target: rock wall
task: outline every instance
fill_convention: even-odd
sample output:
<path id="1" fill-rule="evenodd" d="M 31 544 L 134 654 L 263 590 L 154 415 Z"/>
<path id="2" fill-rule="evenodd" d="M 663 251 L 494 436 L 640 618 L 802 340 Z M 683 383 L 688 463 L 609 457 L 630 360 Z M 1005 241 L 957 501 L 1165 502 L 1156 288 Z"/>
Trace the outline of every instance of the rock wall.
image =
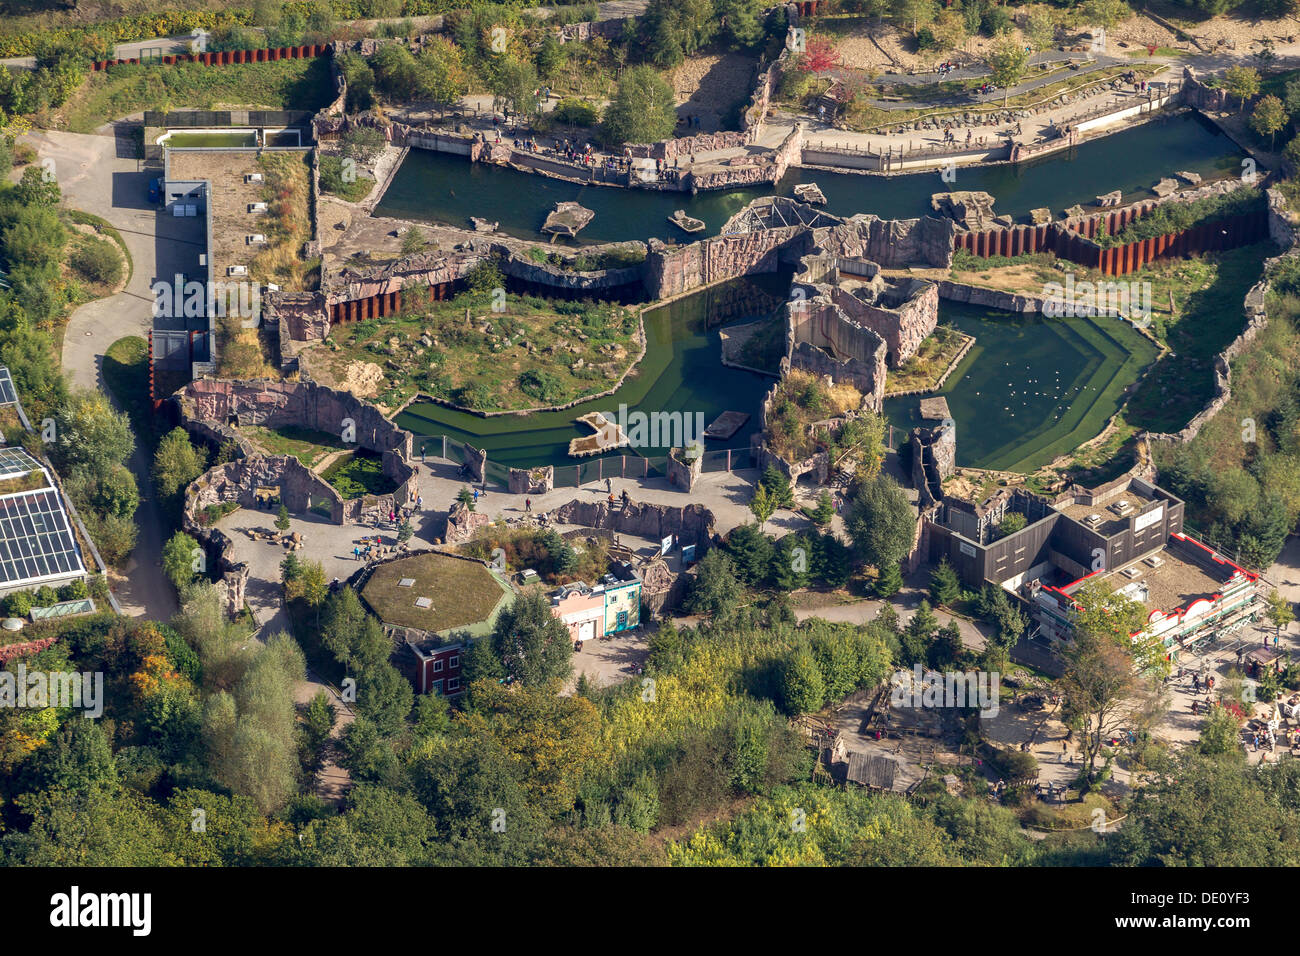
<path id="1" fill-rule="evenodd" d="M 194 481 L 186 490 L 184 513 L 187 524 L 192 523 L 195 528 L 204 528 L 198 513 L 209 506 L 232 502 L 253 510 L 257 507 L 256 490 L 263 488 L 276 488 L 281 499 L 290 512 L 304 514 L 315 504 L 328 503 L 331 510 L 331 520 L 338 525 L 344 523 L 345 503 L 335 489 L 292 456 L 254 455 L 214 467 Z"/>
<path id="2" fill-rule="evenodd" d="M 702 133 L 691 136 L 669 139 L 647 144 L 630 144 L 627 148 L 633 158 L 646 158 L 672 161 L 682 156 L 690 156 L 700 152 L 728 149 L 748 145 L 751 141 L 751 135 L 745 132 L 727 131 L 720 131 L 715 133 Z"/>
<path id="3" fill-rule="evenodd" d="M 955 226 L 952 221 L 932 217 L 904 220 L 883 220 L 873 215 L 858 214 L 840 225 L 831 227 L 823 234 L 819 229 L 816 244 L 830 254 L 842 257 L 869 260 L 887 268 L 901 268 L 924 265 L 945 269 L 951 267 Z"/>
<path id="4" fill-rule="evenodd" d="M 643 281 L 648 295 L 655 300 L 679 296 L 703 286 L 752 274 L 778 271 L 783 249 L 793 241 L 800 240 L 806 231 L 803 227 L 793 226 L 734 235 L 723 235 L 682 246 L 670 247 L 655 238 L 650 240 Z"/>
<path id="5" fill-rule="evenodd" d="M 687 460 L 682 457 L 678 449 L 672 449 L 666 461 L 666 477 L 670 484 L 686 492 L 691 491 L 702 475 L 703 457 L 698 457 Z"/>
<path id="6" fill-rule="evenodd" d="M 240 381 L 201 379 L 178 391 L 173 397 L 182 425 L 196 438 L 215 445 L 234 438 L 243 457 L 226 465 L 216 466 L 190 486 L 197 498 L 192 502 L 187 488 L 185 511 L 192 517 L 205 505 L 234 500 L 246 507 L 255 507 L 254 488 L 276 486 L 290 512 L 305 513 L 318 498 L 330 502 L 331 520 L 338 524 L 360 521 L 366 498 L 344 501 L 334 489 L 292 457 L 255 454 L 253 446 L 232 425 L 258 425 L 269 428 L 295 426 L 340 436 L 360 449 L 379 454 L 383 473 L 398 486 L 388 495 L 376 496 L 380 507 L 397 509 L 416 498 L 412 435 L 388 421 L 376 408 L 352 395 L 310 383 L 263 380 Z"/>
<path id="7" fill-rule="evenodd" d="M 938 296 L 947 300 L 1010 312 L 1040 312 L 1045 299 L 1041 296 L 1017 294 L 945 280 L 940 280 L 937 284 Z"/>
<path id="8" fill-rule="evenodd" d="M 557 509 L 554 518 L 559 523 L 606 529 L 619 533 L 658 541 L 673 534 L 682 543 L 707 547 L 712 538 L 715 520 L 713 513 L 698 503 L 680 507 L 631 501 L 627 508 L 616 507 L 610 508 L 607 502 L 575 499 Z"/>
<path id="9" fill-rule="evenodd" d="M 341 436 L 351 423 L 350 438 L 361 448 L 380 453 L 395 452 L 408 461 L 412 453 L 412 435 L 387 420 L 378 409 L 353 395 L 307 382 L 286 382 L 266 379 L 242 381 L 203 379 L 189 384 L 174 396 L 182 420 L 221 424 L 259 425 L 270 428 L 292 425 Z"/>
<path id="10" fill-rule="evenodd" d="M 447 545 L 460 544 L 472 539 L 478 531 L 489 526 L 492 522 L 488 515 L 470 510 L 464 503 L 456 502 L 452 506 L 448 515 L 444 539 Z"/>

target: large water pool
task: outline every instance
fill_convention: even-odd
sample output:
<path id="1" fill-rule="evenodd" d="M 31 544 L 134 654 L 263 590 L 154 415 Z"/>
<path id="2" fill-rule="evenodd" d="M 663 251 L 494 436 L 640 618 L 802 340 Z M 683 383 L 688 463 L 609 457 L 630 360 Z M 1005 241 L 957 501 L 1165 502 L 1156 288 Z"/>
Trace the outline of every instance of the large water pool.
<path id="1" fill-rule="evenodd" d="M 1208 177 L 1239 173 L 1242 152 L 1228 137 L 1196 114 L 1183 113 L 1088 142 L 1073 150 L 1021 164 L 959 169 L 955 183 L 945 183 L 936 172 L 887 177 L 795 169 L 776 186 L 775 193 L 790 196 L 796 183 L 816 182 L 827 197 L 829 211 L 843 216 L 870 212 L 885 218 L 910 218 L 928 213 L 931 194 L 944 190 L 985 190 L 996 197 L 996 212 L 1023 217 L 1033 208 L 1049 207 L 1057 214 L 1074 203 L 1090 204 L 1097 196 L 1120 188 L 1127 200 L 1151 195 L 1148 188 L 1161 178 L 1183 169 Z M 755 198 L 773 192 L 766 188 L 689 194 L 579 185 L 491 165 L 470 163 L 464 157 L 412 149 L 385 194 L 375 214 L 466 226 L 471 215 L 498 222 L 502 231 L 521 238 L 543 238 L 538 230 L 556 201 L 576 200 L 597 214 L 578 238 L 585 243 L 657 238 L 682 242 L 716 234 L 727 219 Z M 707 223 L 707 230 L 690 238 L 666 220 L 678 208 Z"/>
<path id="2" fill-rule="evenodd" d="M 720 365 L 720 326 L 709 326 L 708 317 L 716 312 L 712 305 L 718 295 L 734 301 L 736 285 L 783 298 L 789 287 L 789 274 L 753 277 L 718 286 L 644 312 L 647 347 L 644 359 L 613 395 L 564 410 L 486 418 L 427 402 L 412 404 L 394 420 L 420 439 L 440 435 L 488 450 L 489 460 L 504 466 L 574 465 L 578 460 L 568 456 L 569 440 L 592 433 L 574 420 L 591 411 L 617 413 L 623 404 L 632 412 L 702 414 L 706 426 L 725 410 L 749 413 L 751 419 L 737 434 L 723 442 L 705 441 L 706 450 L 746 448 L 757 427 L 762 396 L 775 383 L 775 378 Z M 756 312 L 736 315 L 729 324 L 738 324 L 766 317 Z M 638 448 L 639 453 L 650 458 L 667 454 L 667 447 Z M 756 300 L 770 301 L 769 296 L 755 295 Z"/>
<path id="3" fill-rule="evenodd" d="M 1011 314 L 943 302 L 940 311 L 941 321 L 976 337 L 976 342 L 938 393 L 946 398 L 957 430 L 957 464 L 1027 473 L 1097 436 L 1122 404 L 1124 392 L 1156 358 L 1156 346 L 1126 322 L 1114 317 L 1045 319 L 1040 313 Z M 919 398 L 914 396 L 886 400 L 884 410 L 892 425 L 908 428 L 919 423 Z"/>

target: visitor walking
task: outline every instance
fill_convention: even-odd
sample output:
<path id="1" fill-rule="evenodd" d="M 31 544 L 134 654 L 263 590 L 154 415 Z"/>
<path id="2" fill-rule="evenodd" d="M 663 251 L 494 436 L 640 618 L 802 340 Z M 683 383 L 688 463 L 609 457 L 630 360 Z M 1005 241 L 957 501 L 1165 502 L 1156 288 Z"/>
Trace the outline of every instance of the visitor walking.
<path id="1" fill-rule="evenodd" d="M 607 477 L 605 479 L 605 483 L 607 494 L 612 492 L 612 482 L 611 478 Z"/>
<path id="2" fill-rule="evenodd" d="M 630 497 L 626 489 L 624 489 L 621 496 L 623 508 L 626 510 L 630 503 Z"/>
<path id="3" fill-rule="evenodd" d="M 525 512 L 531 512 L 531 499 L 526 497 L 525 502 Z"/>
<path id="4" fill-rule="evenodd" d="M 417 495 L 416 506 L 417 511 L 423 511 L 423 501 L 422 496 Z"/>
<path id="5" fill-rule="evenodd" d="M 476 505 L 480 496 L 480 491 L 476 487 L 473 491 L 473 499 Z"/>

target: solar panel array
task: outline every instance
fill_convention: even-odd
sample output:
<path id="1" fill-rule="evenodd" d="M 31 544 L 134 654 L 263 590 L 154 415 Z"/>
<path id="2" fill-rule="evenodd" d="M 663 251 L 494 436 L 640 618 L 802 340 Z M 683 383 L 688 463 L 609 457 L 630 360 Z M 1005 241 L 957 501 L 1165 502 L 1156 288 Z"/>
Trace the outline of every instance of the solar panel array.
<path id="1" fill-rule="evenodd" d="M 6 366 L 0 365 L 0 406 L 17 404 L 18 399 L 11 375 Z"/>
<path id="2" fill-rule="evenodd" d="M 0 585 L 13 585 L 50 576 L 72 573 L 84 573 L 84 565 L 77 548 L 67 515 L 57 492 L 49 488 L 13 494 L 0 499 Z"/>
<path id="3" fill-rule="evenodd" d="M 5 479 L 23 475 L 41 469 L 41 465 L 21 447 L 0 447 L 0 482 Z M 5 492 L 4 485 L 0 484 L 0 495 Z"/>

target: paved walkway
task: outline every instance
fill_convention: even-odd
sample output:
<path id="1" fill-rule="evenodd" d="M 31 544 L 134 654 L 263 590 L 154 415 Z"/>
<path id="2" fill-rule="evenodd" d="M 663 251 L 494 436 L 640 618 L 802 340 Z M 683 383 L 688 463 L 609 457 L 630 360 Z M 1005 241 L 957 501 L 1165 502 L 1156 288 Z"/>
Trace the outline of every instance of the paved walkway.
<path id="1" fill-rule="evenodd" d="M 66 205 L 104 218 L 120 232 L 134 262 L 131 277 L 121 292 L 83 305 L 72 313 L 64 335 L 62 365 L 73 385 L 107 392 L 102 379 L 102 356 L 108 347 L 123 336 L 146 336 L 152 321 L 153 285 L 160 256 L 192 239 L 169 219 L 160 217 L 147 200 L 149 174 L 141 170 L 132 144 L 123 138 L 52 131 L 35 131 L 22 138 L 37 150 L 39 162 L 50 159 Z M 173 590 L 161 573 L 162 519 L 153 495 L 149 459 L 139 447 L 128 462 L 138 481 L 142 501 L 136 517 L 140 529 L 137 545 L 114 590 L 125 614 L 166 621 L 177 609 Z"/>

